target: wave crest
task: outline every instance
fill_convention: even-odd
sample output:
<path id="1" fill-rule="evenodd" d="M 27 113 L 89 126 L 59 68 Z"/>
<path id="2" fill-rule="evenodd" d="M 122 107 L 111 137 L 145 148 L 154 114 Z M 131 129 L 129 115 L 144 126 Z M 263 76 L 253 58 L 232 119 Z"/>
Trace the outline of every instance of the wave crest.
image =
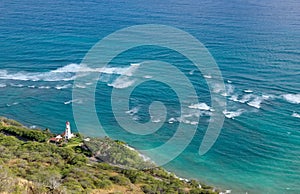
<path id="1" fill-rule="evenodd" d="M 46 72 L 28 72 L 24 71 L 18 72 L 10 72 L 6 70 L 0 70 L 0 79 L 4 80 L 8 80 L 31 81 L 47 81 L 51 82 L 52 81 L 72 81 L 78 76 L 86 75 L 90 73 L 95 73 L 116 74 L 120 74 L 118 75 L 124 74 L 128 76 L 131 76 L 133 72 L 138 66 L 138 64 L 131 64 L 131 66 L 127 67 L 118 68 L 116 67 L 94 68 L 89 68 L 87 65 L 83 64 L 74 64 L 74 63 L 58 68 L 58 69 Z M 79 75 L 76 73 L 80 73 Z"/>
<path id="2" fill-rule="evenodd" d="M 281 96 L 287 101 L 291 103 L 298 104 L 300 104 L 300 94 L 285 94 Z"/>

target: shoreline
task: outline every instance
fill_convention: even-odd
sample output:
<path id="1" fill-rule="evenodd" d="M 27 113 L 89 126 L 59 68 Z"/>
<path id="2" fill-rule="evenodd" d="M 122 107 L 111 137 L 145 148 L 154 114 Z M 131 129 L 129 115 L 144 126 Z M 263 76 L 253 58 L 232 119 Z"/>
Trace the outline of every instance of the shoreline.
<path id="1" fill-rule="evenodd" d="M 0 137 L 7 136 L 5 137 L 13 136 L 12 138 L 18 139 L 18 141 L 30 144 L 36 142 L 42 145 L 49 146 L 56 145 L 57 149 L 63 149 L 67 148 L 69 149 L 78 148 L 83 149 L 82 145 L 87 146 L 84 140 L 84 138 L 80 133 L 76 134 L 78 138 L 71 139 L 67 141 L 62 142 L 62 144 L 53 143 L 49 143 L 49 140 L 55 136 L 57 136 L 46 129 L 42 130 L 37 128 L 33 129 L 26 126 L 14 120 L 11 120 L 4 117 L 0 117 Z M 182 178 L 169 171 L 161 167 L 153 166 L 147 169 L 141 170 L 136 169 L 137 172 L 150 174 L 146 176 L 152 176 L 153 182 L 161 181 L 166 185 L 168 179 L 175 181 L 177 179 L 179 182 L 175 184 L 183 185 L 180 187 L 186 187 L 188 193 L 192 190 L 200 190 L 196 192 L 202 193 L 202 191 L 209 193 L 217 193 L 221 194 L 230 193 L 229 190 L 222 191 L 214 187 L 203 184 L 198 181 L 191 179 Z M 108 147 L 116 148 L 121 145 L 125 149 L 118 150 L 114 150 L 118 153 L 122 152 L 126 159 L 130 159 L 130 157 L 136 157 L 136 154 L 141 159 L 148 165 L 154 162 L 150 158 L 138 152 L 137 150 L 126 143 L 117 140 L 113 140 L 109 138 L 95 139 L 99 140 L 105 143 L 112 143 L 110 144 L 106 144 L 110 146 Z M 98 162 L 100 164 L 104 162 L 107 165 L 111 165 L 109 162 L 101 161 L 97 155 L 93 152 L 90 153 L 93 155 L 86 155 L 87 158 L 97 158 L 96 166 Z M 150 185 L 141 188 L 144 192 L 150 190 L 157 188 Z M 114 166 L 116 167 L 111 166 L 112 169 L 116 168 L 116 172 L 123 174 L 122 167 Z M 135 169 L 124 169 L 124 172 L 131 171 Z M 139 162 L 133 160 L 133 164 L 139 164 Z M 115 152 L 110 152 L 113 154 L 109 157 L 114 157 Z M 173 186 L 168 188 L 167 184 L 165 189 L 172 189 Z M 96 148 L 98 148 L 100 144 L 96 144 Z M 85 154 L 81 150 L 80 153 Z M 109 153 L 109 148 L 107 152 L 104 153 Z M 99 151 L 95 152 L 99 154 Z M 1 168 L 1 162 L 0 165 Z"/>
<path id="2" fill-rule="evenodd" d="M 131 150 L 138 153 L 141 158 L 146 162 L 150 162 L 149 161 L 155 164 L 155 162 L 149 157 L 139 152 L 136 148 L 132 147 L 128 144 L 126 142 L 122 142 L 125 144 L 122 144 L 122 145 Z M 162 167 L 161 168 L 169 174 L 173 175 L 176 178 L 187 183 L 192 181 L 195 179 L 184 178 L 186 177 L 179 177 L 181 176 L 174 174 L 176 173 L 171 171 L 173 170 L 168 170 Z M 215 191 L 219 193 L 220 194 L 229 194 L 233 191 L 229 189 L 227 189 L 223 191 L 221 189 L 211 185 L 212 189 L 212 191 Z M 195 181 L 199 181 L 199 183 L 198 187 L 201 188 L 202 188 L 203 185 L 208 186 L 205 184 L 201 183 L 201 180 L 197 180 Z M 118 141 L 117 139 L 116 141 Z"/>

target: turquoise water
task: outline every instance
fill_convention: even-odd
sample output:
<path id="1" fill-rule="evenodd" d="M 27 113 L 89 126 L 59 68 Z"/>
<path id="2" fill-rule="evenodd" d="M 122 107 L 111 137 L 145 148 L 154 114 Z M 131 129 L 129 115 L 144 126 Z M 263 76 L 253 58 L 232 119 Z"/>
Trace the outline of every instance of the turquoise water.
<path id="1" fill-rule="evenodd" d="M 114 81 L 123 70 L 130 70 L 132 63 L 142 63 L 148 59 L 162 60 L 173 64 L 185 74 L 197 88 L 200 101 L 210 107 L 210 95 L 203 76 L 210 77 L 193 70 L 193 65 L 181 55 L 168 49 L 146 46 L 133 49 L 122 53 L 111 62 L 107 70 L 118 67 L 120 72 L 103 74 L 96 91 L 96 107 L 99 118 L 110 137 L 124 140 L 138 149 L 148 149 L 161 145 L 173 135 L 180 121 L 187 126 L 199 123 L 198 128 L 193 140 L 182 154 L 164 167 L 183 177 L 195 178 L 218 187 L 231 190 L 235 193 L 300 193 L 300 43 L 300 3 L 296 1 L 212 1 L 154 1 L 150 2 L 136 1 L 103 1 L 99 3 L 90 0 L 82 2 L 72 1 L 53 1 L 49 3 L 42 1 L 5 1 L 0 2 L 0 114 L 20 121 L 31 127 L 49 127 L 54 132 L 62 132 L 65 120 L 70 120 L 74 131 L 76 127 L 72 113 L 72 104 L 79 104 L 85 99 L 72 99 L 72 89 L 75 72 L 88 50 L 101 39 L 117 30 L 133 25 L 154 23 L 173 26 L 186 31 L 200 40 L 209 50 L 221 69 L 227 89 L 227 109 L 225 121 L 222 131 L 216 143 L 206 155 L 200 157 L 197 152 L 208 123 L 210 112 L 203 104 L 197 109 L 193 109 L 181 116 L 178 111 L 178 100 L 171 88 L 157 82 L 146 82 L 132 94 L 130 104 L 132 118 L 142 123 L 149 120 L 148 106 L 152 100 L 166 101 L 168 109 L 168 119 L 156 118 L 151 121 L 163 123 L 163 127 L 153 134 L 145 136 L 132 135 L 122 130 L 115 120 L 110 107 L 110 98 L 112 86 L 117 87 Z M 194 117 L 200 110 L 201 116 L 199 121 Z M 123 82 L 123 88 L 131 84 L 127 82 Z M 174 122 L 168 122 L 169 118 L 174 118 Z M 87 87 L 89 83 L 84 85 L 74 87 Z"/>

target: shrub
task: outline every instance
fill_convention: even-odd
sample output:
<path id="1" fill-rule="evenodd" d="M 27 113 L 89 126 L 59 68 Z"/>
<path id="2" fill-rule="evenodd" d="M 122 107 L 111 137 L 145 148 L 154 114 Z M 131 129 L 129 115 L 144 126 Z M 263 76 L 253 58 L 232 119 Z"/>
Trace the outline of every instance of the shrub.
<path id="1" fill-rule="evenodd" d="M 190 190 L 190 194 L 208 194 L 212 193 L 212 192 L 198 188 L 195 188 Z"/>
<path id="2" fill-rule="evenodd" d="M 7 125 L 15 126 L 17 127 L 21 127 L 24 126 L 20 123 L 14 120 L 9 119 L 4 117 L 0 117 L 0 124 L 3 123 Z"/>
<path id="3" fill-rule="evenodd" d="M 143 185 L 141 188 L 144 193 L 149 194 L 155 194 L 156 192 L 154 188 L 152 186 L 148 185 Z"/>
<path id="4" fill-rule="evenodd" d="M 73 165 L 83 165 L 87 162 L 87 158 L 83 155 L 82 154 L 78 154 L 76 155 L 71 159 L 70 164 Z"/>
<path id="5" fill-rule="evenodd" d="M 117 175 L 116 176 L 110 177 L 110 180 L 114 183 L 120 185 L 124 185 L 122 186 L 130 184 L 130 180 L 127 178 L 123 176 Z"/>
<path id="6" fill-rule="evenodd" d="M 101 179 L 96 179 L 94 183 L 97 188 L 106 189 L 107 189 L 111 188 L 113 184 L 110 180 L 106 179 L 100 180 Z"/>
<path id="7" fill-rule="evenodd" d="M 38 130 L 29 129 L 21 127 L 11 126 L 0 126 L 0 131 L 16 136 L 24 138 L 35 141 L 42 142 L 46 142 L 50 137 L 48 133 Z"/>

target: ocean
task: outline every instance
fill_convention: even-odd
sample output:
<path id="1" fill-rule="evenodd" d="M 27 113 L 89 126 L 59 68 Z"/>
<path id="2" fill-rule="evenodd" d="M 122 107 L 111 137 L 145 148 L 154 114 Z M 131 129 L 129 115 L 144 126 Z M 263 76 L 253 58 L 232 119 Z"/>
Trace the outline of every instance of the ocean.
<path id="1" fill-rule="evenodd" d="M 136 1 L 106 0 L 97 2 L 93 0 L 79 1 L 56 0 L 49 2 L 39 0 L 15 1 L 1 0 L 0 8 L 0 115 L 15 119 L 32 128 L 49 128 L 52 132 L 61 133 L 67 120 L 71 122 L 72 131 L 77 131 L 77 126 L 73 114 L 73 107 L 84 103 L 88 98 L 72 98 L 73 89 L 87 89 L 92 83 L 88 82 L 80 84 L 75 83 L 77 72 L 83 70 L 86 76 L 95 72 L 101 74 L 95 90 L 95 106 L 98 118 L 103 128 L 110 137 L 128 142 L 131 146 L 142 150 L 155 148 L 165 144 L 175 133 L 179 125 L 187 129 L 194 125 L 197 129 L 188 145 L 178 156 L 163 167 L 181 177 L 198 180 L 221 189 L 230 189 L 234 193 L 300 193 L 300 2 L 295 0 L 253 1 L 218 0 L 188 1 Z M 198 155 L 199 148 L 213 111 L 211 107 L 210 91 L 206 81 L 214 78 L 197 70 L 193 64 L 181 54 L 170 49 L 149 45 L 145 45 L 127 50 L 113 58 L 105 69 L 82 68 L 82 63 L 88 51 L 99 41 L 110 34 L 127 27 L 144 24 L 156 24 L 174 27 L 189 33 L 200 41 L 208 50 L 216 62 L 223 76 L 226 92 L 221 94 L 226 100 L 227 106 L 223 112 L 225 120 L 220 134 L 212 148 L 204 155 Z M 112 91 L 121 91 L 129 87 L 136 81 L 135 72 L 148 60 L 164 61 L 173 65 L 187 77 L 196 89 L 198 98 L 183 103 L 189 108 L 184 112 L 180 111 L 178 93 L 185 91 L 174 91 L 170 85 L 150 80 L 151 76 L 143 78 L 143 82 L 131 93 L 130 99 L 120 99 L 116 102 L 111 101 Z M 130 133 L 122 128 L 115 118 L 115 113 L 112 109 L 112 102 L 118 107 L 126 100 L 128 111 L 119 112 L 131 118 L 126 122 L 153 123 L 161 127 L 149 134 L 142 135 Z M 148 109 L 153 101 L 159 101 L 165 104 L 167 112 L 166 116 L 159 113 L 152 117 Z M 90 129 L 97 125 L 89 117 L 81 116 L 85 118 L 85 126 Z M 117 80 L 125 71 L 129 79 Z M 152 69 L 153 73 L 164 76 L 160 69 Z M 173 81 L 180 84 L 182 80 L 175 76 Z M 161 155 L 168 155 L 167 151 L 161 151 Z M 175 41 L 181 38 L 169 36 Z M 179 150 L 181 142 L 177 142 Z"/>

